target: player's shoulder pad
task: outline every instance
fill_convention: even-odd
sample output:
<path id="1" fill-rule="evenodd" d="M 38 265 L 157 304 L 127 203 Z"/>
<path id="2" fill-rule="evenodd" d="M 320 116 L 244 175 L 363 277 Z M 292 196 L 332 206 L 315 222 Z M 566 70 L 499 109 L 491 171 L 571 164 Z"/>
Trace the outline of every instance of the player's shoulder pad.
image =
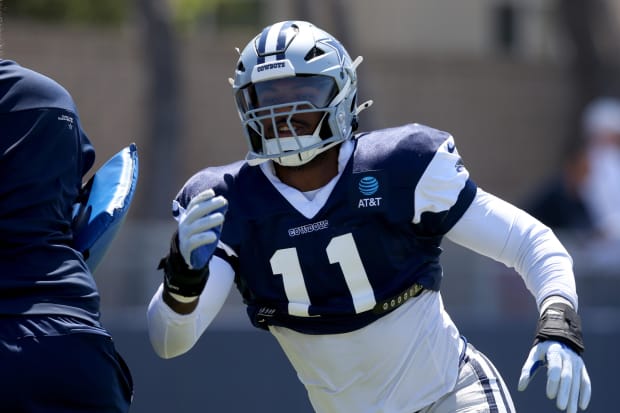
<path id="1" fill-rule="evenodd" d="M 356 156 L 360 162 L 359 168 L 385 168 L 388 164 L 392 167 L 399 166 L 409 169 L 415 164 L 423 168 L 428 164 L 439 150 L 454 151 L 454 141 L 449 133 L 420 124 L 415 123 L 391 128 L 383 129 L 357 135 Z"/>
<path id="2" fill-rule="evenodd" d="M 222 195 L 228 198 L 230 193 L 233 189 L 235 181 L 239 179 L 239 175 L 247 168 L 254 168 L 247 165 L 246 161 L 238 161 L 227 165 L 207 167 L 197 172 L 187 180 L 175 198 L 176 202 L 178 202 L 180 206 L 185 207 L 188 205 L 192 198 L 207 189 L 213 189 L 217 195 Z"/>
<path id="3" fill-rule="evenodd" d="M 95 271 L 116 235 L 125 218 L 134 195 L 137 183 L 139 169 L 137 147 L 132 143 L 113 156 L 101 166 L 83 187 L 79 198 L 74 208 L 72 225 L 74 236 L 74 247 L 83 254 L 91 272 Z"/>

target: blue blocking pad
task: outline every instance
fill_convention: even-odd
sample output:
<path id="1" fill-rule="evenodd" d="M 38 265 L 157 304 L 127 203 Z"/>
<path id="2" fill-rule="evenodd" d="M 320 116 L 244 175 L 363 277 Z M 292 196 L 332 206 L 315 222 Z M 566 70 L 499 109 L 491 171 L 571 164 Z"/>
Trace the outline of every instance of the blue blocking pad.
<path id="1" fill-rule="evenodd" d="M 82 193 L 74 207 L 73 218 L 74 247 L 82 253 L 91 272 L 95 271 L 111 244 L 123 222 L 133 198 L 137 183 L 139 166 L 136 144 L 132 143 L 113 156 L 99 168 L 87 183 L 83 186 Z"/>

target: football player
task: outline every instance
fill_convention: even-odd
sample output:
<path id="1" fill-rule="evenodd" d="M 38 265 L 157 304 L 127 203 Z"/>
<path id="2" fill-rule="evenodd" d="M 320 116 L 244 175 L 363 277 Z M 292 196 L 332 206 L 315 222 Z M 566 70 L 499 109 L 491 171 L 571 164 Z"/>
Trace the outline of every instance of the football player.
<path id="1" fill-rule="evenodd" d="M 74 206 L 82 193 L 82 180 L 94 163 L 96 151 L 83 130 L 73 98 L 59 83 L 42 74 L 0 57 L 0 411 L 40 413 L 51 412 L 77 413 L 81 412 L 124 413 L 129 410 L 133 391 L 131 373 L 116 349 L 113 339 L 100 320 L 100 302 L 97 287 L 85 257 L 75 246 L 75 233 L 72 226 Z"/>
<path id="2" fill-rule="evenodd" d="M 467 171 L 450 134 L 418 123 L 356 134 L 358 114 L 372 102 L 357 104 L 357 70 L 362 58 L 353 59 L 333 36 L 305 21 L 284 21 L 268 26 L 242 50 L 231 82 L 249 150 L 246 160 L 199 171 L 186 182 L 173 202 L 173 214 L 178 223 L 168 255 L 159 262 L 165 279 L 152 298 L 148 310 L 149 335 L 156 353 L 166 359 L 188 352 L 215 317 L 235 283 L 244 300 L 251 324 L 274 335 L 298 374 L 316 412 L 448 413 L 458 411 L 515 412 L 508 389 L 493 364 L 461 335 L 444 308 L 441 295 L 442 269 L 440 262 L 441 242 L 444 237 L 516 269 L 536 299 L 541 315 L 534 344 L 524 366 L 519 388 L 524 390 L 537 367 L 546 364 L 548 371 L 547 396 L 555 400 L 558 408 L 573 413 L 588 406 L 591 383 L 581 357 L 583 345 L 571 257 L 549 229 L 519 209 L 477 187 Z"/>

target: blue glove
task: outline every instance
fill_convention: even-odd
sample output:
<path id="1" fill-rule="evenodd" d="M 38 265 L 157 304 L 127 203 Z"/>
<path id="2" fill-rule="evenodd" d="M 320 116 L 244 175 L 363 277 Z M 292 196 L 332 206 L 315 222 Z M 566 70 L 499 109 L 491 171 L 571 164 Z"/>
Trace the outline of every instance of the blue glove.
<path id="1" fill-rule="evenodd" d="M 180 210 L 178 220 L 178 231 L 179 251 L 190 269 L 202 269 L 207 265 L 216 248 L 221 232 L 228 203 L 224 196 L 216 196 L 212 188 L 202 192 L 193 198 L 185 210 Z"/>
<path id="2" fill-rule="evenodd" d="M 522 368 L 518 386 L 519 391 L 525 390 L 539 367 L 546 365 L 548 370 L 547 375 L 546 395 L 550 399 L 556 399 L 557 408 L 568 413 L 577 413 L 577 408 L 585 410 L 589 403 L 591 395 L 591 382 L 582 358 L 574 351 L 564 344 L 553 340 L 539 342 L 533 346 Z"/>

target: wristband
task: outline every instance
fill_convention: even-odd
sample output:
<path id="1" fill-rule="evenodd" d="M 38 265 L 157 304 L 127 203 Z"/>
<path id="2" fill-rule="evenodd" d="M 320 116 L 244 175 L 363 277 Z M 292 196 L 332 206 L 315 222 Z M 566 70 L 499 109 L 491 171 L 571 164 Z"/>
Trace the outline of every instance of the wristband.
<path id="1" fill-rule="evenodd" d="M 208 264 L 201 269 L 191 270 L 178 250 L 178 235 L 176 231 L 172 238 L 170 252 L 166 257 L 162 258 L 157 269 L 163 269 L 164 273 L 164 287 L 170 292 L 185 297 L 196 297 L 200 295 L 204 288 L 209 274 L 209 268 Z"/>
<path id="2" fill-rule="evenodd" d="M 585 349 L 584 346 L 581 327 L 581 321 L 579 316 L 571 306 L 564 303 L 552 303 L 545 310 L 538 320 L 536 334 L 534 344 L 549 340 L 557 341 L 567 345 L 578 354 L 581 355 Z"/>

